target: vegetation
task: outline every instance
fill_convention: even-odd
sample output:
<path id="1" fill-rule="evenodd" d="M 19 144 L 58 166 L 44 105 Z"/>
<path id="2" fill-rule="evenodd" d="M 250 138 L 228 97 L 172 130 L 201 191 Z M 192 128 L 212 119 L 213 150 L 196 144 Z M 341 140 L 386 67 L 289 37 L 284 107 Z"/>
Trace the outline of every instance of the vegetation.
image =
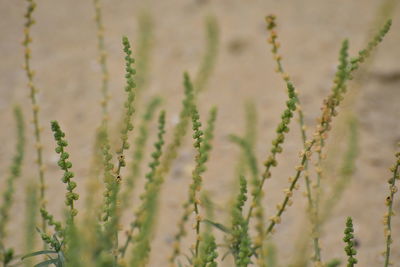
<path id="1" fill-rule="evenodd" d="M 348 83 L 390 30 L 391 20 L 387 21 L 366 46 L 353 57 L 349 55 L 349 40 L 343 40 L 339 54 L 337 68 L 329 94 L 322 102 L 321 112 L 312 134 L 308 134 L 297 86 L 285 70 L 278 40 L 276 16 L 266 16 L 266 27 L 272 54 L 277 66 L 276 72 L 281 76 L 287 90 L 287 100 L 281 112 L 280 119 L 261 169 L 255 152 L 257 113 L 250 101 L 246 108 L 246 130 L 244 136 L 233 134 L 228 137 L 233 145 L 238 145 L 241 154 L 238 162 L 220 168 L 236 167 L 234 200 L 230 208 L 230 221 L 225 222 L 218 216 L 212 199 L 203 186 L 208 162 L 219 161 L 211 155 L 215 131 L 218 124 L 217 107 L 212 107 L 206 120 L 199 113 L 198 96 L 204 92 L 217 60 L 219 36 L 217 19 L 211 16 L 206 19 L 206 49 L 198 71 L 193 81 L 186 71 L 183 76 L 184 97 L 177 123 L 168 134 L 166 124 L 168 115 L 164 110 L 157 112 L 163 101 L 156 95 L 144 105 L 143 112 L 137 98 L 147 85 L 152 39 L 152 21 L 148 12 L 141 16 L 139 24 L 140 38 L 137 56 L 127 36 L 122 38 L 122 51 L 125 58 L 125 99 L 122 120 L 118 127 L 118 148 L 114 150 L 113 131 L 110 124 L 109 77 L 104 25 L 100 0 L 93 0 L 101 71 L 102 115 L 95 137 L 92 162 L 90 161 L 89 184 L 86 190 L 89 196 L 83 205 L 77 190 L 82 185 L 74 173 L 67 138 L 58 121 L 51 121 L 50 126 L 53 133 L 58 166 L 62 173 L 61 180 L 65 185 L 65 203 L 63 217 L 48 210 L 45 173 L 40 118 L 40 106 L 31 59 L 32 29 L 36 4 L 34 0 L 26 0 L 28 5 L 25 17 L 24 40 L 24 66 L 32 107 L 33 133 L 26 133 L 22 110 L 16 106 L 15 113 L 17 145 L 0 203 L 0 262 L 6 267 L 22 264 L 29 266 L 127 266 L 140 267 L 149 265 L 155 231 L 158 222 L 163 185 L 191 127 L 194 151 L 193 168 L 186 201 L 181 204 L 182 208 L 168 258 L 164 263 L 173 266 L 214 267 L 230 257 L 235 266 L 277 266 L 277 253 L 271 237 L 285 217 L 285 213 L 292 204 L 300 183 L 304 180 L 310 231 L 306 244 L 311 244 L 312 252 L 301 255 L 298 266 L 338 266 L 347 259 L 347 266 L 357 265 L 353 220 L 348 216 L 344 232 L 345 252 L 341 260 L 329 260 L 322 252 L 320 238 L 322 225 L 330 218 L 331 211 L 344 191 L 353 172 L 357 153 L 357 124 L 354 119 L 349 119 L 349 139 L 338 181 L 332 189 L 332 196 L 325 202 L 321 196 L 325 144 L 349 87 Z M 8 242 L 12 232 L 8 230 L 14 197 L 15 181 L 21 178 L 25 152 L 25 135 L 31 134 L 35 141 L 37 183 L 28 186 L 26 193 L 25 248 L 16 248 L 17 254 Z M 297 164 L 275 212 L 265 220 L 266 208 L 263 201 L 269 180 L 277 176 L 274 169 L 282 159 L 277 156 L 282 153 L 295 117 L 297 115 L 302 147 Z M 398 151 L 389 181 L 389 193 L 386 199 L 387 210 L 384 215 L 385 251 L 384 267 L 391 265 L 392 224 L 394 212 L 394 201 L 397 190 L 396 182 L 400 177 L 400 153 Z M 142 169 L 148 150 L 147 144 L 155 138 L 147 172 Z M 131 214 L 133 218 L 130 224 L 123 224 L 123 214 Z M 154 117 L 158 112 L 157 133 L 151 131 Z M 137 198 L 134 191 L 142 181 L 145 186 Z M 35 234 L 43 240 L 40 247 L 35 244 Z M 192 246 L 186 247 L 185 238 L 190 239 Z M 130 133 L 134 130 L 139 132 L 133 139 Z M 132 212 L 132 202 L 138 203 Z"/>

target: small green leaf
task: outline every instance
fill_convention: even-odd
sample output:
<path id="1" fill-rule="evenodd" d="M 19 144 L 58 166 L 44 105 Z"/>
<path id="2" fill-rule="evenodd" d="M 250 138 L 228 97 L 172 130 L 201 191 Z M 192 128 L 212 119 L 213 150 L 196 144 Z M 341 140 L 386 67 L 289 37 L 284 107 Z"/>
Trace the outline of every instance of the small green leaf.
<path id="1" fill-rule="evenodd" d="M 224 261 L 226 257 L 230 254 L 232 254 L 233 255 L 232 251 L 229 249 L 227 252 L 226 251 L 222 257 L 221 261 Z"/>
<path id="2" fill-rule="evenodd" d="M 35 256 L 39 255 L 48 254 L 54 253 L 57 254 L 57 252 L 56 251 L 48 250 L 42 250 L 40 251 L 34 252 L 23 256 L 21 259 L 22 260 L 26 259 L 26 258 Z"/>
<path id="3" fill-rule="evenodd" d="M 208 223 L 220 230 L 226 233 L 231 234 L 232 232 L 229 228 L 219 223 L 217 223 L 207 219 L 204 219 L 203 222 Z"/>
<path id="4" fill-rule="evenodd" d="M 58 266 L 63 267 L 65 266 L 65 259 L 64 255 L 62 251 L 59 251 L 58 253 L 58 257 L 59 261 Z"/>
<path id="5" fill-rule="evenodd" d="M 58 263 L 59 265 L 59 260 L 58 258 L 56 259 L 52 259 L 44 261 L 33 266 L 36 267 L 46 267 L 50 265 L 51 264 L 56 264 L 54 265 L 59 266 Z"/>
<path id="6" fill-rule="evenodd" d="M 339 259 L 334 259 L 330 261 L 325 265 L 328 267 L 336 267 L 341 266 L 339 265 L 343 262 Z"/>

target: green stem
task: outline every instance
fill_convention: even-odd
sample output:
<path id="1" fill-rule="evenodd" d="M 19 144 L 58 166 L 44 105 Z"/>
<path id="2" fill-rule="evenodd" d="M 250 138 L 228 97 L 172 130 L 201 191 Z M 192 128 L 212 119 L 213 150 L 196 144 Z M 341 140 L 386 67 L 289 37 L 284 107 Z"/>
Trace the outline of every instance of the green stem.
<path id="1" fill-rule="evenodd" d="M 393 202 L 394 194 L 395 194 L 397 190 L 395 185 L 396 179 L 400 178 L 399 177 L 400 159 L 400 153 L 397 154 L 398 157 L 397 162 L 393 170 L 393 176 L 390 180 L 389 182 L 390 186 L 390 195 L 387 199 L 388 208 L 386 228 L 386 247 L 385 258 L 385 262 L 384 266 L 387 267 L 390 265 L 390 256 L 392 239 L 391 234 L 392 229 L 391 225 L 391 221 L 393 214 Z"/>

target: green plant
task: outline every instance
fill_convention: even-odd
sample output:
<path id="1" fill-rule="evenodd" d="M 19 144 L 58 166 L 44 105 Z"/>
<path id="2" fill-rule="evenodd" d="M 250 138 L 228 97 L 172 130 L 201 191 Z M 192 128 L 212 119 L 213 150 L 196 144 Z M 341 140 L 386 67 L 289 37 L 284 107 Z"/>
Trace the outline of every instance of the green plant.
<path id="1" fill-rule="evenodd" d="M 243 208 L 245 203 L 247 199 L 246 192 L 247 194 L 247 184 L 245 179 L 242 175 L 240 178 L 240 191 L 237 200 L 236 204 L 232 211 L 232 225 L 231 230 L 232 234 L 230 242 L 230 249 L 234 257 L 235 263 L 236 266 L 245 267 L 249 265 L 252 252 L 251 242 L 248 227 L 249 223 L 243 215 Z"/>
<path id="2" fill-rule="evenodd" d="M 10 213 L 12 206 L 14 198 L 15 185 L 16 179 L 21 176 L 21 169 L 24 157 L 25 145 L 25 129 L 24 122 L 22 114 L 20 107 L 16 106 L 14 109 L 14 113 L 16 122 L 17 138 L 18 138 L 16 146 L 16 154 L 10 167 L 10 173 L 7 179 L 7 185 L 5 190 L 2 196 L 2 202 L 0 206 L 0 214 L 1 218 L 0 223 L 0 263 L 1 261 L 5 267 L 13 260 L 14 256 L 14 251 L 12 248 L 8 248 L 5 244 L 5 238 L 7 235 L 6 226 L 9 221 Z"/>
<path id="3" fill-rule="evenodd" d="M 125 189 L 122 196 L 122 209 L 129 207 L 129 199 L 131 199 L 131 195 L 137 181 L 140 177 L 141 173 L 140 167 L 144 157 L 144 153 L 149 135 L 149 125 L 152 119 L 157 108 L 161 103 L 161 99 L 157 97 L 150 100 L 148 104 L 145 112 L 142 118 L 141 124 L 138 126 L 139 130 L 139 134 L 136 138 L 134 142 L 133 160 L 130 167 L 131 169 L 129 176 L 126 177 L 125 182 Z"/>
<path id="4" fill-rule="evenodd" d="M 165 112 L 161 112 L 159 117 L 158 138 L 157 142 L 154 144 L 155 150 L 152 154 L 153 161 L 149 164 L 150 172 L 146 175 L 147 181 L 144 194 L 141 196 L 142 204 L 136 214 L 136 220 L 131 225 L 139 230 L 138 234 L 132 239 L 135 241 L 132 252 L 131 266 L 144 266 L 148 261 L 150 249 L 150 245 L 156 212 L 159 192 L 162 181 L 161 177 L 156 176 L 157 169 L 160 164 L 160 158 L 162 154 L 162 150 L 164 143 L 163 136 L 165 133 L 164 126 L 165 128 Z M 123 252 L 122 250 L 123 256 L 126 250 L 125 246 Z"/>
<path id="5" fill-rule="evenodd" d="M 385 267 L 390 265 L 390 261 L 391 243 L 393 242 L 392 237 L 392 217 L 394 214 L 393 208 L 394 196 L 398 189 L 396 185 L 396 180 L 400 179 L 400 151 L 396 155 L 396 161 L 394 165 L 391 169 L 393 175 L 388 181 L 390 193 L 386 200 L 386 204 L 388 208 L 387 212 L 384 216 L 384 223 L 385 227 L 384 229 L 386 240 L 385 263 Z"/>
<path id="6" fill-rule="evenodd" d="M 101 103 L 103 118 L 103 124 L 108 120 L 108 116 L 109 88 L 109 74 L 107 62 L 107 56 L 105 44 L 104 33 L 104 28 L 102 16 L 102 12 L 101 5 L 99 0 L 92 0 L 95 8 L 95 20 L 97 28 L 97 38 L 99 54 L 99 63 L 101 67 L 102 76 L 102 80 L 101 89 L 103 99 L 102 99 Z"/>
<path id="7" fill-rule="evenodd" d="M 36 232 L 35 225 L 37 218 L 37 208 L 38 204 L 37 189 L 34 184 L 28 184 L 26 191 L 26 197 L 25 204 L 26 208 L 25 225 L 25 233 L 24 231 L 25 239 L 25 244 L 24 251 L 33 251 L 35 247 L 36 236 Z M 29 267 L 33 265 L 30 259 L 25 260 L 25 266 Z"/>
<path id="8" fill-rule="evenodd" d="M 72 163 L 66 159 L 70 158 L 69 157 L 69 153 L 64 150 L 68 144 L 64 138 L 65 134 L 61 129 L 57 121 L 51 121 L 51 127 L 54 134 L 55 141 L 57 142 L 56 153 L 60 155 L 60 158 L 58 162 L 59 167 L 64 171 L 62 182 L 67 185 L 67 190 L 65 203 L 69 210 L 68 223 L 73 225 L 74 218 L 78 213 L 77 209 L 74 208 L 74 202 L 79 199 L 79 195 L 73 191 L 77 187 L 77 183 L 71 180 L 74 176 L 74 173 L 69 170 L 72 168 Z"/>
<path id="9" fill-rule="evenodd" d="M 354 247 L 355 246 L 354 239 L 354 232 L 353 225 L 351 217 L 348 217 L 346 223 L 346 227 L 344 232 L 345 236 L 342 240 L 347 244 L 345 248 L 345 251 L 348 257 L 348 262 L 347 267 L 352 267 L 357 263 L 357 259 L 354 257 L 357 253 Z"/>
<path id="10" fill-rule="evenodd" d="M 196 93 L 201 92 L 205 88 L 210 77 L 214 69 L 218 52 L 219 36 L 219 31 L 217 21 L 214 16 L 208 16 L 206 20 L 206 34 L 207 32 L 206 48 L 200 67 L 198 71 L 195 79 L 194 86 Z"/>
<path id="11" fill-rule="evenodd" d="M 33 121 L 34 129 L 35 142 L 36 156 L 36 161 L 37 165 L 40 184 L 39 188 L 40 194 L 40 204 L 42 209 L 46 209 L 45 188 L 46 188 L 45 181 L 45 166 L 43 162 L 43 145 L 41 141 L 41 133 L 42 129 L 40 124 L 40 120 L 39 113 L 40 107 L 37 99 L 39 90 L 34 82 L 35 72 L 31 66 L 31 50 L 30 45 L 33 41 L 31 35 L 31 29 L 35 22 L 33 17 L 33 13 L 36 8 L 36 4 L 34 0 L 27 0 L 28 5 L 27 10 L 25 16 L 24 16 L 26 20 L 24 26 L 24 38 L 23 45 L 25 49 L 24 54 L 24 65 L 23 67 L 28 80 L 28 87 L 30 91 L 30 98 L 32 106 Z M 43 217 L 42 222 L 42 229 L 45 230 L 46 226 L 45 220 Z"/>
<path id="12" fill-rule="evenodd" d="M 175 235 L 172 255 L 169 260 L 172 265 L 180 252 L 180 244 L 182 237 L 186 236 L 185 223 L 188 221 L 190 214 L 194 212 L 195 220 L 196 241 L 194 247 L 194 257 L 198 262 L 201 257 L 199 257 L 200 242 L 202 239 L 200 229 L 202 218 L 200 214 L 200 207 L 201 201 L 199 193 L 202 186 L 202 175 L 206 169 L 205 165 L 208 160 L 208 155 L 211 148 L 211 142 L 213 138 L 214 125 L 216 118 L 217 111 L 214 107 L 210 112 L 207 128 L 204 132 L 200 130 L 201 124 L 197 108 L 193 105 L 192 110 L 193 137 L 195 141 L 194 147 L 197 151 L 196 158 L 196 166 L 192 173 L 192 182 L 189 188 L 189 193 L 188 200 L 183 205 L 184 212 L 178 224 L 178 233 Z M 193 264 L 197 265 L 201 264 L 196 262 Z"/>
<path id="13" fill-rule="evenodd" d="M 322 226 L 330 216 L 331 210 L 341 196 L 355 170 L 355 162 L 357 155 L 357 124 L 355 119 L 349 120 L 349 139 L 338 180 L 333 184 L 330 199 L 322 199 L 322 177 L 323 153 L 328 136 L 353 76 L 391 28 L 390 20 L 355 57 L 349 57 L 349 40 L 343 40 L 339 55 L 339 62 L 329 95 L 324 100 L 313 135 L 307 134 L 299 91 L 283 66 L 276 29 L 276 16 L 270 15 L 266 19 L 273 57 L 287 90 L 287 100 L 280 114 L 280 119 L 261 171 L 257 150 L 257 111 L 250 100 L 246 106 L 246 128 L 243 135 L 231 134 L 227 139 L 240 148 L 239 163 L 220 167 L 223 171 L 227 167 L 236 168 L 234 183 L 238 185 L 233 192 L 234 203 L 227 209 L 214 203 L 215 194 L 203 189 L 208 180 L 206 164 L 217 162 L 217 158 L 211 157 L 212 148 L 220 143 L 214 138 L 217 127 L 217 107 L 210 108 L 207 122 L 203 125 L 199 94 L 204 92 L 215 65 L 219 41 L 216 17 L 209 17 L 206 22 L 207 40 L 205 53 L 193 83 L 187 71 L 183 76 L 184 95 L 178 120 L 171 128 L 165 110 L 159 112 L 157 132 L 142 191 L 133 194 L 142 175 L 141 165 L 146 162 L 147 144 L 152 138 L 152 120 L 162 102 L 161 97 L 152 97 L 146 104 L 143 113 L 136 117 L 135 112 L 142 102 L 136 98 L 137 93 L 144 94 L 148 79 L 153 29 L 150 14 L 144 13 L 139 22 L 140 40 L 137 51 L 139 60 L 136 67 L 131 45 L 127 37 L 122 38 L 126 80 L 122 122 L 117 127 L 120 133 L 115 137 L 109 120 L 111 113 L 109 98 L 110 90 L 102 10 L 99 0 L 94 0 L 97 41 L 101 67 L 102 117 L 96 135 L 86 194 L 96 194 L 102 190 L 101 200 L 88 196 L 85 207 L 79 204 L 78 184 L 82 181 L 73 176 L 68 143 L 58 121 L 52 121 L 51 126 L 56 144 L 55 151 L 58 155 L 57 163 L 63 174 L 61 180 L 66 186 L 64 216 L 52 212 L 46 204 L 44 172 L 37 93 L 30 61 L 31 28 L 36 5 L 33 0 L 28 0 L 24 35 L 25 68 L 32 106 L 35 149 L 38 168 L 38 182 L 28 186 L 25 240 L 24 256 L 19 257 L 7 242 L 7 227 L 12 208 L 15 181 L 21 174 L 24 155 L 24 127 L 21 109 L 15 108 L 17 127 L 17 146 L 6 188 L 2 194 L 0 229 L 0 259 L 4 266 L 11 267 L 21 258 L 27 266 L 32 266 L 35 259 L 40 262 L 33 266 L 90 266 L 140 267 L 151 265 L 151 254 L 158 221 L 163 186 L 178 155 L 191 125 L 194 157 L 187 198 L 182 204 L 182 215 L 177 220 L 177 232 L 171 239 L 171 249 L 168 263 L 173 266 L 215 267 L 228 257 L 237 267 L 256 266 L 271 267 L 278 266 L 278 251 L 271 238 L 288 207 L 292 205 L 295 192 L 304 176 L 311 234 L 306 241 L 312 243 L 312 256 L 306 248 L 298 250 L 303 254 L 295 266 L 339 266 L 341 260 L 322 257 L 320 239 Z M 295 115 L 299 120 L 302 149 L 298 163 L 275 213 L 267 222 L 264 196 L 269 179 L 280 174 L 273 169 L 283 160 L 281 156 Z M 397 153 L 392 177 L 388 180 L 390 192 L 386 200 L 387 212 L 384 216 L 386 246 L 384 266 L 390 266 L 393 206 L 400 166 L 400 154 Z M 348 266 L 357 264 L 352 218 L 348 217 L 346 224 L 344 240 Z M 41 251 L 36 245 L 32 233 L 36 229 L 44 245 Z M 124 214 L 132 214 L 129 226 L 124 225 Z M 37 210 L 41 215 L 41 227 L 35 227 Z M 221 223 L 224 218 L 221 210 L 227 210 L 228 223 Z M 112 139 L 119 139 L 119 146 L 115 151 Z M 184 236 L 193 244 L 189 247 L 185 247 Z M 138 126 L 138 133 L 133 137 L 134 124 Z M 187 224 L 193 222 L 193 230 L 189 232 Z M 133 152 L 128 154 L 131 145 Z"/>

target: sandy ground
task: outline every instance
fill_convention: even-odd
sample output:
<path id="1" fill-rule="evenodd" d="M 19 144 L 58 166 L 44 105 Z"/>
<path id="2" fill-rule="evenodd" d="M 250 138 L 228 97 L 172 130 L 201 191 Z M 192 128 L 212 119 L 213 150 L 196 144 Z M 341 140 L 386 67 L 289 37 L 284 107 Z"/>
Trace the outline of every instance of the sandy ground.
<path id="1" fill-rule="evenodd" d="M 323 98 L 328 94 L 337 61 L 337 55 L 342 40 L 349 37 L 352 54 L 361 48 L 376 16 L 381 0 L 330 1 L 310 0 L 300 1 L 250 0 L 188 1 L 180 0 L 158 1 L 107 1 L 103 5 L 112 94 L 112 122 L 119 121 L 123 96 L 123 58 L 120 41 L 122 35 L 128 35 L 134 42 L 137 38 L 137 15 L 146 7 L 155 21 L 154 48 L 151 58 L 150 86 L 140 99 L 144 101 L 157 94 L 164 97 L 164 107 L 168 113 L 167 130 L 172 129 L 183 93 L 181 84 L 182 72 L 196 73 L 204 48 L 204 17 L 210 13 L 216 15 L 220 29 L 219 55 L 214 73 L 206 90 L 198 99 L 202 115 L 212 106 L 217 104 L 219 112 L 214 149 L 211 155 L 212 161 L 204 178 L 205 184 L 217 206 L 224 207 L 231 194 L 234 164 L 239 150 L 225 138 L 229 133 L 242 133 L 244 125 L 244 102 L 249 99 L 254 101 L 258 111 L 259 122 L 257 151 L 260 161 L 265 158 L 286 98 L 283 82 L 274 72 L 275 66 L 266 43 L 264 16 L 273 12 L 278 16 L 279 32 L 286 68 L 299 89 L 307 124 L 313 126 Z M 84 178 L 88 171 L 94 132 L 100 121 L 100 70 L 96 62 L 97 55 L 93 5 L 90 1 L 67 0 L 61 1 L 38 0 L 38 7 L 35 15 L 37 22 L 33 29 L 33 66 L 37 73 L 36 83 L 40 89 L 39 100 L 41 107 L 40 120 L 44 127 L 45 161 L 48 169 L 47 174 L 49 209 L 57 214 L 62 206 L 64 185 L 60 182 L 49 124 L 49 120 L 58 119 L 67 135 L 80 192 L 84 191 Z M 388 168 L 393 164 L 396 143 L 400 141 L 400 105 L 399 80 L 395 77 L 400 71 L 398 60 L 400 56 L 399 9 L 393 11 L 393 29 L 380 48 L 370 69 L 370 78 L 359 88 L 354 106 L 360 123 L 360 152 L 354 177 L 324 230 L 322 239 L 323 259 L 344 258 L 342 235 L 345 217 L 351 215 L 355 222 L 356 235 L 359 241 L 359 266 L 381 266 L 384 245 L 381 219 L 385 211 L 384 201 L 387 191 Z M 13 154 L 14 139 L 12 106 L 17 103 L 22 105 L 27 122 L 31 117 L 26 79 L 22 70 L 23 50 L 21 46 L 25 2 L 1 0 L 0 5 L 0 100 L 1 140 L 0 153 L 1 189 Z M 174 176 L 167 179 L 163 189 L 160 217 L 150 266 L 161 266 L 170 251 L 170 240 L 176 229 L 177 217 L 181 215 L 180 203 L 186 198 L 189 179 L 188 172 L 174 172 Z M 283 196 L 282 189 L 287 187 L 287 177 L 293 174 L 301 144 L 297 126 L 293 123 L 277 168 L 273 170 L 274 178 L 266 184 L 266 209 L 269 216 Z M 304 224 L 305 202 L 301 192 L 296 192 L 294 205 L 285 213 L 273 239 L 277 245 L 282 266 L 289 264 L 293 258 L 296 239 Z M 33 128 L 30 123 L 28 129 L 28 150 L 22 179 L 18 180 L 16 201 L 10 238 L 15 245 L 21 246 L 21 233 L 18 229 L 23 221 L 23 204 L 25 187 L 30 179 L 36 179 L 32 134 Z M 400 220 L 394 217 L 394 234 L 393 257 L 400 267 Z M 189 143 L 181 150 L 177 166 L 191 166 L 193 152 Z M 226 209 L 220 208 L 216 210 L 223 218 L 227 213 Z M 400 213 L 400 202 L 396 199 L 395 210 Z"/>

